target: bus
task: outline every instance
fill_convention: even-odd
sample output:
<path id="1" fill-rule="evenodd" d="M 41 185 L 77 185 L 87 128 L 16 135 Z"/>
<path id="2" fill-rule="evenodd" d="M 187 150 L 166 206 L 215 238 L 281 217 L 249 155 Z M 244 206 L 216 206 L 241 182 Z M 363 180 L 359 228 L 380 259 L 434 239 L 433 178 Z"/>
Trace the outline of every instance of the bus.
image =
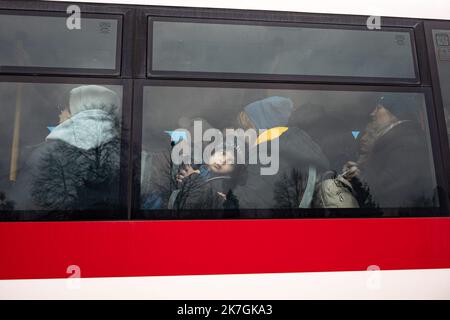
<path id="1" fill-rule="evenodd" d="M 205 298 L 269 299 L 318 298 L 450 298 L 450 22 L 447 17 L 406 17 L 290 11 L 275 5 L 270 8 L 204 8 L 193 2 L 163 6 L 150 3 L 96 3 L 53 1 L 0 1 L 0 298 Z"/>

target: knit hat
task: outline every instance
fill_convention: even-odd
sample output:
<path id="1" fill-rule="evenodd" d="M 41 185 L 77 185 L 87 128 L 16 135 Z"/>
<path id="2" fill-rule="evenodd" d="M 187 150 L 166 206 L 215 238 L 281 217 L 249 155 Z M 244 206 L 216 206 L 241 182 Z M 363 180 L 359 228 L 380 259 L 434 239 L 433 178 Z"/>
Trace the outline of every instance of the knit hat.
<path id="1" fill-rule="evenodd" d="M 377 100 L 377 105 L 381 105 L 385 108 L 396 117 L 400 120 L 417 120 L 420 110 L 421 105 L 415 94 L 395 93 L 386 93 Z"/>
<path id="2" fill-rule="evenodd" d="M 276 96 L 273 96 L 262 100 L 256 101 L 248 105 L 244 109 L 244 111 L 250 119 L 254 125 L 256 129 L 269 129 L 275 127 L 286 126 L 289 118 L 293 110 L 293 103 L 290 99 Z"/>

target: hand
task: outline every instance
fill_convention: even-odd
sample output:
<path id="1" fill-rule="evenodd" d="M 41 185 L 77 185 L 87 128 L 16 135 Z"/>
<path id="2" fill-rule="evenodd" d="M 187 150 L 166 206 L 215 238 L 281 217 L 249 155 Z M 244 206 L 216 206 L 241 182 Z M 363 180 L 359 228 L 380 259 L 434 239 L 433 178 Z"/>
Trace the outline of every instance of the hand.
<path id="1" fill-rule="evenodd" d="M 342 170 L 342 175 L 345 179 L 349 181 L 356 177 L 358 177 L 360 174 L 360 170 L 357 163 L 352 161 L 348 161 L 344 166 Z"/>
<path id="2" fill-rule="evenodd" d="M 65 110 L 62 110 L 59 116 L 59 124 L 60 124 L 67 120 L 71 118 L 71 114 L 69 110 L 67 109 L 63 109 Z"/>
<path id="3" fill-rule="evenodd" d="M 221 192 L 217 192 L 218 196 L 224 201 L 227 199 L 227 195 L 226 194 Z"/>
<path id="4" fill-rule="evenodd" d="M 181 168 L 176 176 L 176 180 L 178 183 L 182 183 L 184 179 L 188 177 L 193 174 L 200 174 L 200 171 L 198 170 L 194 170 L 191 165 L 184 165 L 182 169 Z"/>

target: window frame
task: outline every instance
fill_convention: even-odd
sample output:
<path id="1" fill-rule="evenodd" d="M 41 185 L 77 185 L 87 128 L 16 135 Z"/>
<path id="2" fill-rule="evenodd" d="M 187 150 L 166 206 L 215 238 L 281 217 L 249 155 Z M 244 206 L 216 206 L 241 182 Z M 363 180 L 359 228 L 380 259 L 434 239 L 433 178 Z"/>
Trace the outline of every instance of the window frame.
<path id="1" fill-rule="evenodd" d="M 193 220 L 200 219 L 223 220 L 214 218 L 215 211 L 211 210 L 211 214 L 206 217 L 196 218 L 195 212 L 188 212 L 188 218 L 179 219 L 168 217 L 163 219 L 150 216 L 153 210 L 142 210 L 140 206 L 140 179 L 141 175 L 140 168 L 141 164 L 143 116 L 144 87 L 151 86 L 193 87 L 267 89 L 313 90 L 322 91 L 344 91 L 367 92 L 401 92 L 422 93 L 425 99 L 430 139 L 431 154 L 433 158 L 434 171 L 439 202 L 439 207 L 427 208 L 395 208 L 381 209 L 389 214 L 398 214 L 394 217 L 435 217 L 448 215 L 447 183 L 443 174 L 444 170 L 440 160 L 442 156 L 435 124 L 435 108 L 433 102 L 431 87 L 400 87 L 365 85 L 319 84 L 269 83 L 245 82 L 209 81 L 187 80 L 147 79 L 147 80 L 135 80 L 134 91 L 133 138 L 132 161 L 133 165 L 132 176 L 133 193 L 131 207 L 131 220 Z M 371 209 L 359 208 L 357 209 L 305 209 L 295 210 L 295 212 L 314 213 L 332 212 L 336 217 L 369 218 L 375 212 Z M 267 218 L 270 219 L 291 219 L 300 217 L 288 215 L 284 217 Z M 154 210 L 154 212 L 160 212 L 163 210 Z M 316 218 L 324 218 L 322 215 Z M 243 219 L 238 217 L 233 219 Z"/>
<path id="2" fill-rule="evenodd" d="M 262 10 L 252 10 L 230 9 L 177 7 L 159 6 L 146 6 L 141 10 L 136 10 L 135 57 L 133 64 L 135 72 L 135 78 L 144 79 L 148 78 L 148 48 L 149 30 L 148 21 L 149 17 L 190 19 L 242 21 L 246 23 L 303 24 L 317 24 L 325 26 L 334 25 L 341 27 L 349 27 L 366 28 L 368 16 L 341 14 L 332 14 L 289 12 Z M 355 79 L 345 79 L 338 77 L 324 77 L 315 81 L 308 77 L 287 79 L 265 78 L 253 79 L 235 78 L 226 80 L 235 81 L 290 82 L 314 83 L 363 84 L 380 84 L 406 86 L 411 85 L 431 85 L 429 71 L 427 49 L 423 27 L 425 19 L 392 17 L 382 17 L 382 28 L 410 28 L 414 30 L 414 37 L 410 37 L 414 46 L 415 63 L 417 82 L 406 81 L 390 82 L 377 77 L 375 82 L 362 82 Z M 197 78 L 187 73 L 182 77 L 173 79 L 193 80 L 195 79 L 204 80 L 208 78 Z M 161 76 L 160 79 L 170 79 L 166 76 Z M 223 80 L 220 76 L 218 79 L 208 79 L 211 80 Z"/>
<path id="3" fill-rule="evenodd" d="M 46 67 L 0 66 L 0 75 L 29 75 L 38 76 L 42 75 L 67 76 L 77 76 L 116 77 L 131 76 L 132 41 L 133 43 L 132 29 L 134 25 L 133 18 L 134 9 L 126 6 L 108 6 L 88 5 L 80 3 L 72 3 L 79 6 L 81 10 L 81 17 L 104 19 L 112 19 L 117 20 L 116 54 L 115 69 L 70 68 Z M 0 2 L 0 14 L 21 15 L 48 17 L 69 17 L 65 9 L 71 4 L 56 2 L 42 2 L 38 1 L 30 2 L 26 1 L 20 2 L 7 0 Z"/>
<path id="4" fill-rule="evenodd" d="M 123 221 L 128 220 L 130 215 L 129 206 L 131 191 L 129 183 L 129 177 L 131 176 L 130 165 L 130 152 L 131 126 L 132 92 L 132 80 L 122 79 L 89 78 L 75 77 L 38 77 L 18 75 L 19 76 L 0 75 L 0 83 L 50 84 L 74 84 L 87 85 L 91 84 L 102 85 L 118 85 L 122 86 L 121 134 L 120 141 L 120 171 L 119 175 L 120 183 L 120 197 L 119 199 L 121 208 L 118 211 L 120 219 L 113 219 L 119 221 Z M 0 213 L 0 222 L 7 221 L 32 221 L 36 222 L 43 221 L 88 221 L 111 220 L 112 214 L 107 212 L 97 212 L 77 211 L 73 213 L 68 213 L 66 217 L 62 215 L 57 217 L 45 215 L 49 211 L 38 211 L 46 216 L 33 219 L 33 214 L 37 211 L 31 210 L 24 212 L 14 211 Z M 70 215 L 73 214 L 78 215 L 82 218 L 73 219 Z"/>
<path id="5" fill-rule="evenodd" d="M 375 77 L 353 76 L 323 75 L 280 74 L 239 73 L 223 72 L 191 71 L 153 70 L 152 60 L 153 56 L 153 23 L 158 21 L 169 22 L 190 22 L 194 23 L 254 26 L 288 27 L 297 28 L 309 28 L 329 30 L 355 30 L 368 31 L 366 26 L 343 24 L 328 24 L 297 22 L 273 22 L 249 20 L 241 20 L 182 17 L 147 16 L 148 20 L 147 61 L 147 78 L 169 78 L 192 79 L 224 80 L 244 80 L 292 82 L 294 81 L 303 82 L 324 82 L 386 84 L 419 84 L 421 81 L 419 71 L 414 28 L 408 27 L 383 27 L 382 30 L 372 30 L 372 32 L 396 31 L 409 33 L 415 78 Z"/>
<path id="6" fill-rule="evenodd" d="M 439 68 L 435 56 L 435 47 L 434 43 L 433 30 L 438 29 L 448 29 L 450 33 L 450 21 L 436 20 L 432 20 L 428 21 L 425 21 L 425 34 L 428 53 L 429 64 L 430 68 L 432 89 L 436 112 L 436 125 L 439 132 L 439 138 L 440 148 L 442 155 L 442 164 L 444 167 L 444 174 L 447 181 L 447 198 L 450 199 L 450 142 L 447 135 L 447 125 L 445 120 L 444 107 L 441 84 L 439 74 Z"/>

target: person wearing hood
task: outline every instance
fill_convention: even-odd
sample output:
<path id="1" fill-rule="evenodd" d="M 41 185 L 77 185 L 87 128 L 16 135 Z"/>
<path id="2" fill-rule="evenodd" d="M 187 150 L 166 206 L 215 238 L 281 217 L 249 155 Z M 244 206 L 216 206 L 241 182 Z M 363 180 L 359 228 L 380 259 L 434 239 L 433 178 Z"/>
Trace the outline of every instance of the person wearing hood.
<path id="1" fill-rule="evenodd" d="M 236 217 L 239 212 L 239 196 L 235 195 L 235 190 L 246 183 L 246 164 L 236 164 L 235 158 L 240 149 L 235 144 L 229 145 L 225 143 L 223 146 L 218 145 L 209 159 L 202 165 L 198 169 L 194 169 L 191 165 L 185 165 L 179 172 L 176 177 L 179 184 L 179 192 L 171 207 L 176 210 L 207 209 L 206 213 L 209 214 L 210 210 L 215 210 L 214 214 L 215 218 Z M 197 218 L 200 215 L 196 214 Z"/>
<path id="2" fill-rule="evenodd" d="M 264 99 L 253 102 L 246 106 L 243 111 L 238 114 L 238 122 L 241 127 L 245 129 L 252 128 L 258 130 L 265 130 L 277 127 L 286 127 L 290 116 L 294 108 L 293 103 L 289 98 L 280 97 L 276 96 L 272 96 Z"/>
<path id="3" fill-rule="evenodd" d="M 226 195 L 237 182 L 241 183 L 242 174 L 245 170 L 245 166 L 229 164 L 234 156 L 225 152 L 215 152 L 210 161 L 200 164 L 187 164 L 175 165 L 171 158 L 171 148 L 164 151 L 160 152 L 142 151 L 143 158 L 141 164 L 141 208 L 149 211 L 142 214 L 148 217 L 167 217 L 168 213 L 153 211 L 164 209 L 174 210 L 173 214 L 179 215 L 181 210 L 206 208 L 213 209 L 223 209 L 223 204 L 227 205 L 226 201 Z M 181 129 L 187 130 L 193 138 L 194 132 L 194 122 L 201 122 L 204 130 L 213 128 L 205 119 L 183 117 L 178 120 Z M 182 134 L 176 134 L 176 131 L 166 131 L 170 136 L 170 145 L 172 149 L 175 145 L 186 143 Z M 202 153 L 205 145 L 201 143 L 200 148 Z"/>
<path id="4" fill-rule="evenodd" d="M 393 208 L 434 206 L 436 193 L 430 159 L 430 151 L 427 143 L 426 134 L 419 124 L 419 116 L 422 108 L 420 103 L 415 96 L 395 93 L 388 93 L 379 98 L 371 114 L 371 121 L 368 125 L 360 141 L 360 156 L 357 162 L 348 162 L 344 167 L 345 177 L 352 182 L 360 182 L 367 190 L 365 199 L 359 199 L 361 207 Z"/>
<path id="5" fill-rule="evenodd" d="M 96 85 L 85 85 L 74 89 L 70 91 L 69 110 L 65 109 L 60 116 L 63 121 L 49 133 L 46 139 L 48 141 L 59 141 L 86 151 L 94 149 L 108 143 L 116 138 L 119 133 L 118 114 L 120 106 L 120 102 L 117 94 L 113 91 L 104 87 Z"/>
<path id="6" fill-rule="evenodd" d="M 329 166 L 328 160 L 319 147 L 306 132 L 296 127 L 287 127 L 291 114 L 294 109 L 292 100 L 283 97 L 274 96 L 254 102 L 246 106 L 237 118 L 243 129 L 253 128 L 262 131 L 257 141 L 258 148 L 263 144 L 270 144 L 271 140 L 278 139 L 279 147 L 279 171 L 273 175 L 261 175 L 261 165 L 248 165 L 248 183 L 237 191 L 244 195 L 240 197 L 241 208 L 252 209 L 261 209 L 267 212 L 271 209 L 282 208 L 306 208 L 310 206 L 317 175 L 321 172 L 327 170 Z M 260 139 L 268 131 L 272 132 L 267 139 Z M 270 216 L 271 213 L 263 213 L 262 216 Z M 261 215 L 250 213 L 251 217 Z"/>
<path id="7" fill-rule="evenodd" d="M 23 175 L 27 185 L 29 201 L 20 201 L 26 210 L 32 208 L 48 211 L 57 211 L 63 215 L 69 212 L 88 210 L 97 210 L 106 211 L 114 209 L 119 205 L 120 128 L 119 112 L 121 105 L 118 95 L 113 91 L 102 86 L 92 85 L 84 85 L 70 90 L 68 107 L 60 113 L 60 124 L 51 130 L 45 141 L 31 156 L 28 175 Z M 18 183 L 22 192 L 25 185 Z"/>

